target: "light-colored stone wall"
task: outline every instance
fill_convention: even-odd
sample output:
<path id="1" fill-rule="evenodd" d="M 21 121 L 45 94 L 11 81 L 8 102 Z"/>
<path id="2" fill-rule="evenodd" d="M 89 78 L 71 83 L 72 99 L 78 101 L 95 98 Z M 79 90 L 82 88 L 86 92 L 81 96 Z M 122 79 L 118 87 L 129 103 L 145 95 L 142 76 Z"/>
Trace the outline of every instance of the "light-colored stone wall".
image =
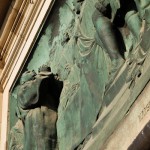
<path id="1" fill-rule="evenodd" d="M 133 105 L 128 113 L 124 119 L 120 124 L 115 131 L 110 137 L 107 141 L 102 150 L 127 150 L 133 141 L 144 127 L 148 122 L 150 119 L 150 92 L 149 94 L 150 88 L 150 82 L 149 82 L 134 104 Z"/>

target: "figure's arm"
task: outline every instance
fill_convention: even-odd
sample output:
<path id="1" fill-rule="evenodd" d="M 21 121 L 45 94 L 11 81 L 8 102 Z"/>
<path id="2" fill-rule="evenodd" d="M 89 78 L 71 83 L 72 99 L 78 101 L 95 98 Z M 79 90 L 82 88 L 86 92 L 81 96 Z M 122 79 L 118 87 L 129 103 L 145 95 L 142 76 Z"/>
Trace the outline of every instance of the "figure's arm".
<path id="1" fill-rule="evenodd" d="M 121 35 L 120 35 L 118 30 L 117 29 L 113 24 L 110 19 L 104 16 L 105 15 L 107 10 L 106 9 L 103 5 L 99 5 L 99 6 L 95 11 L 93 14 L 92 19 L 96 32 L 97 36 L 95 37 L 100 39 L 96 39 L 96 41 L 101 41 L 103 45 L 99 45 L 102 46 L 104 48 L 109 55 L 111 59 L 111 60 L 121 58 L 120 51 L 120 45 L 119 43 L 121 39 Z"/>

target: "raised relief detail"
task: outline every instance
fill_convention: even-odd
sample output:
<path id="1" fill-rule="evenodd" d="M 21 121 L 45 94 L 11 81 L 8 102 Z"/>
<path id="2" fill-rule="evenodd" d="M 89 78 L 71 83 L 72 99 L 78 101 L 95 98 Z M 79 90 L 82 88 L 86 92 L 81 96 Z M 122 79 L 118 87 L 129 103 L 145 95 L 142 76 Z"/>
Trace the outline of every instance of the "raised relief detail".
<path id="1" fill-rule="evenodd" d="M 44 65 L 39 69 L 39 73 L 37 74 L 33 71 L 26 71 L 22 76 L 20 82 L 20 87 L 18 91 L 18 95 L 17 100 L 18 103 L 17 108 L 17 115 L 19 120 L 18 121 L 15 126 L 11 129 L 10 144 L 9 150 L 17 149 L 16 150 L 42 149 L 48 150 L 51 149 L 58 149 L 57 146 L 57 133 L 56 126 L 57 114 L 57 110 L 59 103 L 59 98 L 62 87 L 62 82 L 56 80 L 54 74 L 52 74 L 50 68 Z"/>
<path id="2" fill-rule="evenodd" d="M 17 98 L 18 104 L 18 117 L 24 126 L 23 129 L 24 142 L 20 147 L 29 150 L 32 144 L 34 148 L 44 149 L 43 145 L 48 149 L 73 150 L 89 149 L 90 150 L 101 148 L 118 124 L 124 117 L 146 84 L 149 80 L 150 68 L 149 62 L 150 56 L 149 52 L 150 48 L 149 36 L 150 32 L 150 0 L 96 0 L 56 0 L 52 11 L 48 19 L 44 30 L 41 34 L 34 57 L 40 58 L 39 51 L 45 49 L 49 52 L 49 59 L 47 63 L 51 67 L 53 74 L 49 71 L 45 72 L 41 71 L 37 74 L 31 71 L 24 73 L 21 78 L 21 83 Z M 16 142 L 16 144 L 11 144 L 16 140 L 12 140 L 10 145 L 19 145 L 20 141 Z M 18 126 L 14 126 L 11 132 L 14 132 Z M 23 132 L 18 129 L 19 133 Z M 63 80 L 63 88 L 61 86 Z M 31 132 L 33 135 L 31 140 Z M 138 117 L 141 118 L 142 114 Z M 54 92 L 56 89 L 57 93 Z"/>

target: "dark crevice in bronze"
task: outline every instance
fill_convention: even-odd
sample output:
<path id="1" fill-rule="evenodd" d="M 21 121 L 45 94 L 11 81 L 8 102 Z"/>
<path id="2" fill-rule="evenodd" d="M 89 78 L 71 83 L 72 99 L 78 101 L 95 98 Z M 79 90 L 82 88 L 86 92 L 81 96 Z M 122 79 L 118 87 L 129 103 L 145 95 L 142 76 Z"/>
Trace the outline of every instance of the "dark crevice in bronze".
<path id="1" fill-rule="evenodd" d="M 73 149 L 76 150 L 83 150 L 83 149 L 87 142 L 91 137 L 91 133 L 89 133 L 83 140 L 76 148 Z"/>
<path id="2" fill-rule="evenodd" d="M 134 10 L 137 12 L 137 8 L 135 3 L 134 0 L 127 0 L 123 1 L 125 0 L 120 0 L 120 8 L 118 9 L 113 22 L 117 27 L 123 27 L 125 24 L 125 16 L 127 12 Z"/>

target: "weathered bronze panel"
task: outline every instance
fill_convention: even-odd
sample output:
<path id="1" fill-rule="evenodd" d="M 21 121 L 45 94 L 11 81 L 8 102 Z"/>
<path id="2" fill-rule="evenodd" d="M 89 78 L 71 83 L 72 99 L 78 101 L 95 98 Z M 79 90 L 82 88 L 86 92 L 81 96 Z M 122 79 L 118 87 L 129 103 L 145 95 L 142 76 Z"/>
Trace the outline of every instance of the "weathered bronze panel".
<path id="1" fill-rule="evenodd" d="M 17 95 L 15 99 L 17 102 L 17 113 L 18 121 L 11 123 L 11 133 L 9 145 L 10 149 L 18 147 L 13 144 L 18 142 L 22 149 L 28 150 L 33 149 L 47 150 L 51 149 L 70 150 L 78 150 L 82 149 L 95 150 L 99 150 L 114 130 L 118 124 L 124 117 L 150 78 L 150 66 L 149 62 L 150 56 L 149 50 L 150 50 L 149 40 L 150 24 L 149 17 L 150 19 L 150 1 L 145 0 L 141 1 L 137 0 L 64 0 L 60 1 L 56 0 L 54 7 L 47 21 L 24 69 L 29 71 L 22 75 L 20 85 L 17 84 L 11 95 Z M 44 64 L 51 68 L 51 71 L 46 71 L 48 74 L 38 72 L 38 68 Z M 23 141 L 15 140 L 21 135 L 23 136 Z M 16 109 L 10 105 L 10 108 Z M 16 127 L 23 126 L 19 129 Z"/>

